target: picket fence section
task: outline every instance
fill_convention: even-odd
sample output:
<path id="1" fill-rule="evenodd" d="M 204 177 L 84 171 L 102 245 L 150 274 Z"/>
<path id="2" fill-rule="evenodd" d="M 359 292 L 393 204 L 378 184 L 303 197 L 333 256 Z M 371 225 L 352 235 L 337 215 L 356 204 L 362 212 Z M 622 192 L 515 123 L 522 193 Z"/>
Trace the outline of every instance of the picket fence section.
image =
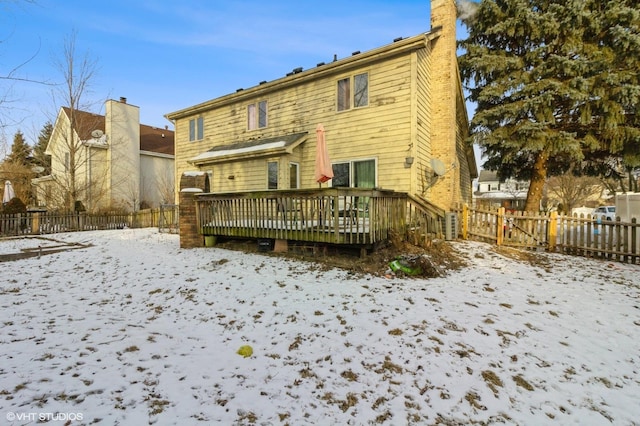
<path id="1" fill-rule="evenodd" d="M 178 207 L 174 205 L 168 205 L 158 208 L 141 210 L 136 212 L 128 213 L 108 213 L 100 214 L 78 213 L 31 212 L 16 214 L 0 214 L 0 236 L 14 236 L 34 234 L 48 234 L 66 232 L 135 228 L 158 227 L 161 232 L 178 233 Z"/>
<path id="2" fill-rule="evenodd" d="M 555 212 L 548 213 L 512 212 L 501 208 L 494 211 L 483 209 L 475 209 L 464 205 L 456 209 L 460 224 L 459 231 L 461 238 L 487 242 L 500 245 L 606 259 L 629 263 L 640 264 L 640 228 L 636 218 L 632 218 L 630 222 L 622 222 L 619 217 L 614 221 L 604 221 L 593 218 L 589 215 L 560 215 Z"/>

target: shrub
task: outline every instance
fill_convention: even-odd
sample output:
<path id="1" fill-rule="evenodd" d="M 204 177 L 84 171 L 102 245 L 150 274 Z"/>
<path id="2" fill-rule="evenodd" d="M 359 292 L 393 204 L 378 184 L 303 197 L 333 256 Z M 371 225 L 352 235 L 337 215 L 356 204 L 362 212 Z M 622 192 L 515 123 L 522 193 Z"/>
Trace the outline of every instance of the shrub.
<path id="1" fill-rule="evenodd" d="M 17 197 L 14 197 L 8 202 L 3 206 L 2 211 L 3 213 L 8 214 L 27 213 L 27 208 L 23 201 Z"/>

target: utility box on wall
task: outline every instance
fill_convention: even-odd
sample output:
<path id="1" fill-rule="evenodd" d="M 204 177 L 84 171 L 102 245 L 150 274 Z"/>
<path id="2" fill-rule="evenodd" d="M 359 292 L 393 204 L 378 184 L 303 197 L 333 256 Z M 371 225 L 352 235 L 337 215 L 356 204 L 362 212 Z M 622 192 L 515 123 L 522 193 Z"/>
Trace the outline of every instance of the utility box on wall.
<path id="1" fill-rule="evenodd" d="M 458 235 L 458 225 L 457 214 L 453 212 L 445 213 L 445 224 L 444 228 L 445 240 L 455 240 Z"/>

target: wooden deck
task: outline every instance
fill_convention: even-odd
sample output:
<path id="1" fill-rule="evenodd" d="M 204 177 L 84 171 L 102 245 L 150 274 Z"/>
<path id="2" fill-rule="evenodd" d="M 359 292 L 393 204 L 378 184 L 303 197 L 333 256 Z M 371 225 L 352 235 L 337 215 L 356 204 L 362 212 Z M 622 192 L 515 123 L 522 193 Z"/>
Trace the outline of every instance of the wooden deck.
<path id="1" fill-rule="evenodd" d="M 350 188 L 326 188 L 314 190 L 283 190 L 199 195 L 197 200 L 196 219 L 202 234 L 224 237 L 266 239 L 274 239 L 355 246 L 371 248 L 395 235 L 420 239 L 429 239 L 440 233 L 440 213 L 425 202 L 414 199 L 406 194 L 392 191 Z"/>

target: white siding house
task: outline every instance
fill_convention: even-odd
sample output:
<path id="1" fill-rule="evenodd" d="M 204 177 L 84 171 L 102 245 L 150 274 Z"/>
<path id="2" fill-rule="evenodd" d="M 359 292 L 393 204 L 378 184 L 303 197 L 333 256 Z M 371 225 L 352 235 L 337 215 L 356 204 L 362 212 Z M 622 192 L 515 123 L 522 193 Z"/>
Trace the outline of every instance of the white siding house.
<path id="1" fill-rule="evenodd" d="M 174 132 L 166 128 L 157 128 L 139 123 L 139 107 L 127 103 L 124 97 L 118 101 L 108 100 L 105 105 L 105 116 L 82 111 L 71 111 L 67 106 L 60 109 L 45 153 L 51 156 L 51 175 L 40 177 L 33 180 L 37 206 L 52 210 L 60 210 L 81 207 L 92 212 L 111 209 L 119 209 L 129 211 L 147 207 L 155 207 L 162 203 L 172 203 L 174 190 Z"/>

